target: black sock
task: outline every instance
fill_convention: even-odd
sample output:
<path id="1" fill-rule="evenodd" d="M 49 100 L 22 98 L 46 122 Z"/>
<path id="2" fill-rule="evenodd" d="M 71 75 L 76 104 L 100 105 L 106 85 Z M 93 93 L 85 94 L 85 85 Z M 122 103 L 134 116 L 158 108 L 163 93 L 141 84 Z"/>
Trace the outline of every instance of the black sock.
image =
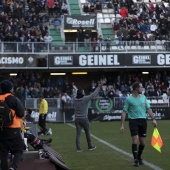
<path id="1" fill-rule="evenodd" d="M 141 159 L 141 156 L 143 152 L 145 145 L 139 145 L 138 150 L 138 159 Z"/>
<path id="2" fill-rule="evenodd" d="M 134 159 L 134 160 L 137 159 L 137 144 L 132 144 L 132 151 Z"/>

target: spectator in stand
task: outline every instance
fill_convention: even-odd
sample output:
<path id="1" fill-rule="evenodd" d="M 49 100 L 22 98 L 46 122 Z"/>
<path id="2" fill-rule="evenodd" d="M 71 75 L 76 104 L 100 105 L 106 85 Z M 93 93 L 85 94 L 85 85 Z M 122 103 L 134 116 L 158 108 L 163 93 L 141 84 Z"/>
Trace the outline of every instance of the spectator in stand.
<path id="1" fill-rule="evenodd" d="M 124 6 L 120 9 L 119 13 L 123 18 L 127 18 L 128 16 L 128 11 Z"/>
<path id="2" fill-rule="evenodd" d="M 154 88 L 152 89 L 148 92 L 150 97 L 157 97 L 157 93 Z"/>
<path id="3" fill-rule="evenodd" d="M 142 17 L 143 21 L 148 23 L 149 17 L 148 11 L 144 12 L 144 10 L 141 15 L 142 15 Z"/>
<path id="4" fill-rule="evenodd" d="M 48 49 L 48 45 L 50 49 L 51 43 L 53 40 L 53 38 L 49 35 L 48 31 L 44 37 L 44 43 L 45 41 L 47 47 Z"/>
<path id="5" fill-rule="evenodd" d="M 64 14 L 68 14 L 68 6 L 66 2 L 63 2 L 61 8 L 61 13 Z"/>
<path id="6" fill-rule="evenodd" d="M 115 33 L 115 35 L 120 28 L 120 25 L 116 20 L 113 25 L 113 30 Z"/>
<path id="7" fill-rule="evenodd" d="M 52 91 L 52 97 L 56 98 L 60 98 L 60 96 L 61 98 L 60 93 L 57 87 L 55 85 Z"/>
<path id="8" fill-rule="evenodd" d="M 74 99 L 76 97 L 78 88 L 76 86 L 74 82 L 72 82 L 71 85 L 71 98 Z"/>
<path id="9" fill-rule="evenodd" d="M 126 41 L 127 43 L 128 46 L 128 42 L 127 41 L 131 40 L 130 39 L 129 32 L 128 28 L 123 28 L 123 41 Z M 124 43 L 124 45 L 125 45 L 125 44 Z"/>
<path id="10" fill-rule="evenodd" d="M 79 44 L 79 46 L 83 46 L 84 44 L 84 31 L 82 27 L 82 26 L 81 24 L 77 30 L 77 36 Z"/>
<path id="11" fill-rule="evenodd" d="M 103 39 L 101 35 L 100 34 L 97 40 L 97 44 L 99 48 L 99 52 L 103 44 Z"/>
<path id="12" fill-rule="evenodd" d="M 150 30 L 153 35 L 155 35 L 155 32 L 158 27 L 157 27 L 156 23 L 152 23 L 150 26 Z"/>
<path id="13" fill-rule="evenodd" d="M 147 87 L 145 88 L 149 91 L 147 92 L 153 91 L 154 87 L 154 86 L 149 80 Z"/>
<path id="14" fill-rule="evenodd" d="M 84 34 L 84 45 L 86 49 L 88 49 L 90 41 L 91 31 L 90 29 L 85 29 Z"/>
<path id="15" fill-rule="evenodd" d="M 161 89 L 162 93 L 167 93 L 167 84 L 166 86 L 164 82 L 162 82 L 160 86 L 160 91 Z"/>
<path id="16" fill-rule="evenodd" d="M 111 98 L 115 97 L 114 96 L 114 89 L 112 88 L 110 89 L 109 89 L 108 93 L 108 97 Z"/>
<path id="17" fill-rule="evenodd" d="M 90 9 L 89 10 L 89 6 L 87 2 L 85 4 L 84 2 L 83 9 L 84 14 L 85 13 L 89 13 Z"/>
<path id="18" fill-rule="evenodd" d="M 157 16 L 156 11 L 153 11 L 152 18 L 151 16 L 152 22 L 156 23 L 156 22 L 158 19 L 158 14 Z"/>
<path id="19" fill-rule="evenodd" d="M 138 10 L 136 6 L 135 5 L 131 5 L 130 10 L 129 8 L 128 14 L 132 15 L 136 15 Z"/>
<path id="20" fill-rule="evenodd" d="M 146 23 L 145 22 L 141 22 L 140 27 L 141 32 L 144 33 L 148 32 L 149 30 L 149 29 Z"/>
<path id="21" fill-rule="evenodd" d="M 44 93 L 44 98 L 52 98 L 53 97 L 52 94 L 52 89 L 50 87 L 46 87 L 45 89 L 44 87 L 44 91 L 43 95 Z"/>
<path id="22" fill-rule="evenodd" d="M 89 12 L 92 14 L 96 13 L 95 12 L 95 7 L 94 3 L 91 3 L 89 8 Z"/>
<path id="23" fill-rule="evenodd" d="M 122 46 L 123 38 L 123 28 L 121 27 L 117 32 L 118 42 L 119 40 L 118 45 L 118 46 L 121 50 L 122 47 L 120 46 Z"/>
<path id="24" fill-rule="evenodd" d="M 71 102 L 71 97 L 66 93 L 64 93 L 61 98 L 62 104 L 62 109 L 64 112 L 65 108 L 67 108 Z"/>
<path id="25" fill-rule="evenodd" d="M 154 8 L 154 4 L 149 0 L 149 12 L 150 20 L 152 18 L 154 10 L 156 10 Z"/>
<path id="26" fill-rule="evenodd" d="M 58 0 L 55 0 L 54 3 L 54 11 L 56 15 L 61 15 L 61 6 Z"/>
<path id="27" fill-rule="evenodd" d="M 111 42 L 111 40 L 110 36 L 108 36 L 105 41 L 106 43 L 106 51 L 109 52 L 110 50 Z"/>
<path id="28" fill-rule="evenodd" d="M 49 16 L 53 16 L 54 2 L 54 0 L 47 0 L 47 2 L 48 14 Z"/>
<path id="29" fill-rule="evenodd" d="M 129 30 L 129 33 L 131 44 L 135 44 L 137 36 L 136 38 L 136 31 L 135 26 L 131 26 L 133 27 Z"/>
<path id="30" fill-rule="evenodd" d="M 124 102 L 128 96 L 125 92 L 122 92 L 122 95 L 120 96 L 120 100 L 122 107 L 124 104 Z"/>
<path id="31" fill-rule="evenodd" d="M 20 38 L 20 43 L 21 41 L 20 46 L 20 51 L 22 52 L 26 52 L 27 50 L 26 41 L 27 43 L 27 38 L 23 32 L 22 35 Z"/>
<path id="32" fill-rule="evenodd" d="M 113 7 L 114 11 L 115 17 L 117 13 L 118 15 L 118 9 L 119 1 L 117 0 L 112 0 L 112 2 L 114 9 Z"/>
<path id="33" fill-rule="evenodd" d="M 96 38 L 93 38 L 92 43 L 92 47 L 94 53 L 96 51 L 96 47 L 97 43 Z"/>
<path id="34" fill-rule="evenodd" d="M 142 47 L 144 47 L 144 43 L 145 39 L 144 35 L 140 30 L 137 36 L 138 42 L 139 40 L 139 45 Z"/>
<path id="35" fill-rule="evenodd" d="M 101 13 L 102 11 L 102 3 L 101 5 L 100 1 L 96 1 L 95 8 L 95 13 Z"/>
<path id="36" fill-rule="evenodd" d="M 92 81 L 89 88 L 89 92 L 90 94 L 94 92 L 97 86 L 97 84 L 93 79 Z"/>
<path id="37" fill-rule="evenodd" d="M 56 15 L 54 21 L 54 27 L 58 33 L 59 30 L 60 32 L 61 20 L 61 19 L 59 15 Z"/>
<path id="38" fill-rule="evenodd" d="M 107 85 L 107 79 L 105 75 L 102 75 L 101 80 L 100 78 L 100 83 L 104 85 Z"/>

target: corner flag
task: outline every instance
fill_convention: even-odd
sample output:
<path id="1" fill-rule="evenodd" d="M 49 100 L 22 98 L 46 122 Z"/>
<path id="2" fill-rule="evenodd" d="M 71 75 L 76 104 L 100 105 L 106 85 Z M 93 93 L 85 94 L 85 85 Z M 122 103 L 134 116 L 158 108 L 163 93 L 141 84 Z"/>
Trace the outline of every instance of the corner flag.
<path id="1" fill-rule="evenodd" d="M 154 129 L 151 140 L 151 144 L 157 151 L 161 152 L 161 147 L 163 146 L 163 142 L 157 128 L 154 128 Z"/>

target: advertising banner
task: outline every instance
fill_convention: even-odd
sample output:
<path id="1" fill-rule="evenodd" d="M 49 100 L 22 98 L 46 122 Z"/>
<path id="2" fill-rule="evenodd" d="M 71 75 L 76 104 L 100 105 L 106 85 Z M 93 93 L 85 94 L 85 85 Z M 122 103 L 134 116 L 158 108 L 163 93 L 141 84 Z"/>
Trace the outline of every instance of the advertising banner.
<path id="1" fill-rule="evenodd" d="M 77 30 L 80 26 L 84 29 L 91 29 L 95 30 L 97 29 L 96 27 L 97 21 L 96 16 L 87 15 L 89 16 L 71 15 L 73 16 L 64 15 L 64 30 L 75 30 L 75 29 Z"/>
<path id="2" fill-rule="evenodd" d="M 88 111 L 88 115 L 89 121 L 100 121 L 98 122 L 107 121 L 121 120 L 121 118 L 122 108 L 115 108 L 110 110 L 110 112 L 105 110 L 105 107 L 104 110 L 106 111 L 99 112 L 97 108 L 93 107 L 95 108 L 89 108 Z M 170 119 L 170 108 L 168 107 L 153 107 L 152 109 L 156 119 L 159 120 L 161 120 Z M 66 122 L 74 122 L 75 118 L 74 113 L 74 109 L 67 109 L 65 113 L 65 118 Z M 151 119 L 149 115 L 147 113 L 147 119 L 149 120 Z"/>
<path id="3" fill-rule="evenodd" d="M 105 53 L 107 54 L 99 53 L 95 53 L 97 54 L 91 53 L 93 54 L 65 54 L 49 55 L 48 60 L 48 64 L 49 68 L 58 68 L 62 67 L 73 68 L 73 67 L 80 68 L 133 68 L 140 68 L 165 67 L 170 67 L 170 54 L 160 53 L 143 53 L 145 54 L 137 53 Z"/>
<path id="4" fill-rule="evenodd" d="M 18 69 L 26 68 L 41 67 L 41 65 L 39 64 L 44 57 L 44 55 L 30 54 L 1 54 L 0 57 L 0 67 L 4 69 L 13 68 L 20 68 Z M 46 67 L 44 66 L 46 65 L 42 66 L 42 67 Z M 46 66 L 47 68 L 47 63 Z"/>

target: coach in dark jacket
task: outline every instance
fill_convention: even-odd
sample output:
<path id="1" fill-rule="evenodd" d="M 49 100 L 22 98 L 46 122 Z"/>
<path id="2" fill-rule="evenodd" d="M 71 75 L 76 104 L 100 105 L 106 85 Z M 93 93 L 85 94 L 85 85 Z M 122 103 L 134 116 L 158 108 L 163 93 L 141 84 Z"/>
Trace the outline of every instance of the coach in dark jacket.
<path id="1" fill-rule="evenodd" d="M 8 80 L 4 80 L 0 82 L 0 87 L 1 91 L 0 96 L 0 100 L 5 100 L 8 105 L 10 108 L 14 117 L 13 120 L 13 124 L 9 126 L 5 127 L 2 127 L 2 129 L 0 129 L 0 151 L 1 165 L 1 169 L 4 170 L 8 170 L 8 169 L 12 170 L 16 170 L 19 163 L 21 159 L 24 147 L 24 143 L 23 140 L 21 136 L 21 119 L 24 115 L 24 108 L 21 103 L 16 97 L 12 95 L 13 89 L 13 84 Z M 9 152 L 13 155 L 14 155 L 12 163 L 9 169 L 8 165 L 7 158 Z"/>
<path id="2" fill-rule="evenodd" d="M 98 93 L 100 89 L 102 86 L 100 83 L 99 85 L 96 89 L 91 95 L 85 96 L 84 97 L 85 93 L 84 90 L 78 89 L 77 91 L 77 95 L 74 102 L 75 113 L 75 117 L 76 133 L 76 142 L 77 152 L 82 152 L 81 148 L 80 147 L 80 139 L 82 128 L 83 128 L 85 132 L 88 145 L 88 149 L 90 150 L 94 150 L 96 147 L 91 144 L 91 141 L 89 128 L 88 111 L 88 105 L 89 101 L 95 97 Z"/>

